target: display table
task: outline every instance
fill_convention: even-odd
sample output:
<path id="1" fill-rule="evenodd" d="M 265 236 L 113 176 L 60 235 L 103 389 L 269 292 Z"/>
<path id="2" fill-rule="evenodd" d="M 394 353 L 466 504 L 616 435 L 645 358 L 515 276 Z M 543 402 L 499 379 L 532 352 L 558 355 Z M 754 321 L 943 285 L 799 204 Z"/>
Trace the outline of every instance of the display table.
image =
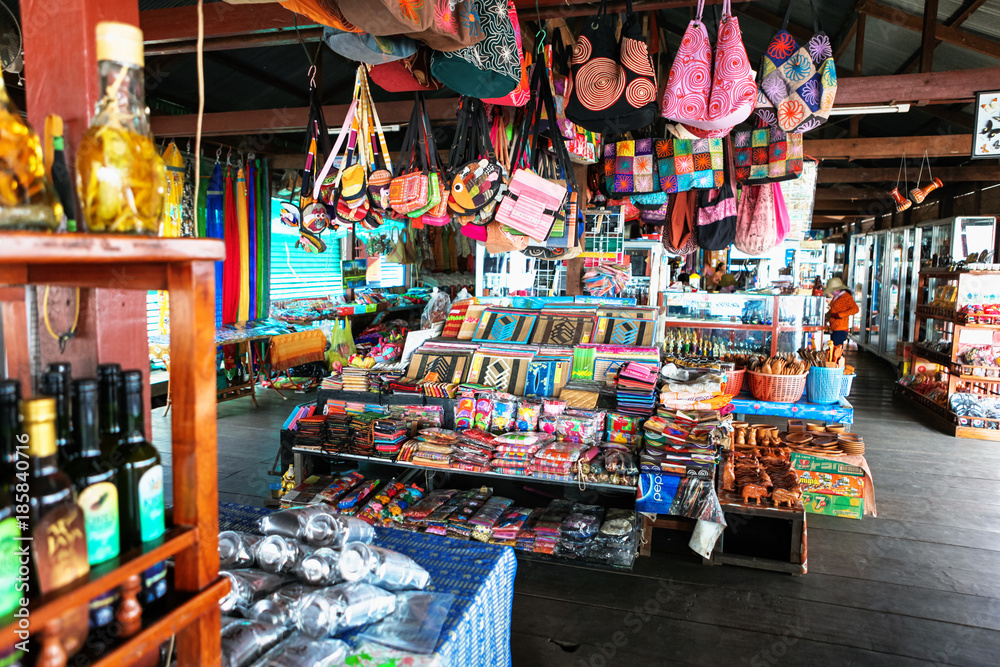
<path id="1" fill-rule="evenodd" d="M 808 570 L 807 553 L 806 514 L 802 502 L 797 502 L 791 507 L 775 507 L 767 501 L 762 503 L 744 502 L 741 495 L 723 490 L 719 494 L 719 500 L 726 518 L 726 527 L 707 562 L 713 565 L 726 564 L 783 572 L 795 575 L 806 574 Z"/>
<path id="2" fill-rule="evenodd" d="M 725 519 L 715 488 L 714 480 L 702 479 L 663 473 L 641 473 L 639 481 L 636 503 L 636 510 L 643 514 L 643 543 L 640 551 L 641 555 L 650 555 L 651 530 L 656 527 L 683 528 L 658 519 L 659 515 L 681 517 L 696 520 L 689 544 L 691 549 L 706 558 L 711 554 L 715 544 L 726 525 Z"/>
<path id="3" fill-rule="evenodd" d="M 831 423 L 852 424 L 854 411 L 852 406 L 846 398 L 841 398 L 839 404 L 817 404 L 806 401 L 804 396 L 800 401 L 793 403 L 782 403 L 757 400 L 748 394 L 744 393 L 732 400 L 735 414 L 742 415 L 774 416 L 801 419 L 811 419 Z"/>
<path id="4" fill-rule="evenodd" d="M 410 556 L 430 573 L 431 583 L 426 590 L 456 595 L 442 632 L 435 655 L 441 665 L 491 665 L 502 666 L 511 664 L 510 642 L 513 584 L 516 571 L 516 560 L 512 548 L 400 530 L 376 528 L 376 544 Z M 219 503 L 219 530 L 237 530 L 256 533 L 259 518 L 274 510 L 229 503 Z"/>

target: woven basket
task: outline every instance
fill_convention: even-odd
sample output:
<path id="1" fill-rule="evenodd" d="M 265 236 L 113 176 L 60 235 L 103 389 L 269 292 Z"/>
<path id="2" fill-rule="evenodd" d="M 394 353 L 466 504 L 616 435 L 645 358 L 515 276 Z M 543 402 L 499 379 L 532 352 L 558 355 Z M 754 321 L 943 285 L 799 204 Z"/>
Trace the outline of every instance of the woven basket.
<path id="1" fill-rule="evenodd" d="M 745 368 L 732 371 L 726 371 L 726 384 L 725 393 L 728 395 L 738 395 L 743 386 L 745 373 Z"/>
<path id="2" fill-rule="evenodd" d="M 813 367 L 809 369 L 806 386 L 808 401 L 817 404 L 834 404 L 839 402 L 841 395 L 842 387 L 843 369 L 836 367 L 831 368 L 823 367 Z"/>
<path id="3" fill-rule="evenodd" d="M 749 372 L 749 381 L 751 394 L 758 400 L 773 402 L 792 403 L 799 401 L 805 390 L 808 374 L 794 375 L 773 375 L 754 372 Z"/>
<path id="4" fill-rule="evenodd" d="M 841 396 L 846 397 L 850 395 L 851 390 L 856 374 L 846 374 L 842 376 L 841 385 Z"/>

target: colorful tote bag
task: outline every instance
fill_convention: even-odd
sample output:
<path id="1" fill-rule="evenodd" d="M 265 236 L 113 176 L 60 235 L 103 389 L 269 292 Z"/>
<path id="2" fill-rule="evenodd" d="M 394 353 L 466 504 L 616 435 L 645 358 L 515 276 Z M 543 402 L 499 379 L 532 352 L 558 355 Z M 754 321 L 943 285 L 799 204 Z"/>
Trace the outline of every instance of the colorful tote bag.
<path id="1" fill-rule="evenodd" d="M 421 41 L 432 49 L 448 51 L 469 47 L 483 40 L 484 34 L 479 19 L 479 13 L 472 5 L 473 0 L 337 0 L 342 14 L 362 31 L 376 36 L 405 35 Z"/>
<path id="2" fill-rule="evenodd" d="M 740 200 L 737 209 L 737 226 L 734 246 L 740 251 L 753 256 L 764 255 L 779 243 L 774 193 L 773 189 L 777 184 L 765 184 L 763 185 L 748 185 L 741 188 Z"/>
<path id="3" fill-rule="evenodd" d="M 694 189 L 720 188 L 725 180 L 723 138 L 682 139 L 674 137 L 654 140 L 654 145 L 659 183 L 659 189 L 666 193 L 676 193 Z"/>
<path id="4" fill-rule="evenodd" d="M 482 100 L 487 103 L 505 106 L 523 107 L 528 101 L 530 97 L 528 69 L 529 64 L 527 56 L 523 49 L 521 32 L 515 6 L 512 0 L 508 0 L 508 17 L 513 26 L 516 41 L 517 53 L 520 63 L 520 79 L 516 87 L 508 95 Z"/>
<path id="5" fill-rule="evenodd" d="M 743 184 L 760 184 L 794 179 L 801 175 L 803 166 L 803 152 L 802 135 L 798 133 L 788 133 L 768 126 L 742 130 L 734 132 L 734 148 L 735 174 L 737 182 Z"/>
<path id="6" fill-rule="evenodd" d="M 627 12 L 619 41 L 616 37 L 616 16 L 607 12 L 606 0 L 602 0 L 598 14 L 588 20 L 574 47 L 571 63 L 570 89 L 567 95 L 566 118 L 593 132 L 619 134 L 649 126 L 656 117 L 657 83 L 650 56 L 636 15 L 632 11 L 631 0 L 626 0 Z"/>
<path id="7" fill-rule="evenodd" d="M 735 196 L 729 183 L 724 183 L 721 188 L 701 192 L 695 227 L 696 239 L 699 246 L 706 250 L 715 251 L 726 249 L 733 241 L 736 234 L 737 205 Z"/>
<path id="8" fill-rule="evenodd" d="M 837 88 L 837 74 L 829 37 L 822 31 L 814 3 L 810 0 L 813 12 L 815 34 L 805 46 L 799 46 L 787 30 L 792 4 L 790 0 L 782 26 L 772 40 L 763 58 L 759 73 L 760 83 L 757 99 L 757 116 L 772 127 L 788 132 L 802 133 L 816 128 L 826 122 L 833 107 Z"/>
<path id="9" fill-rule="evenodd" d="M 606 183 L 609 194 L 617 196 L 654 192 L 660 190 L 659 178 L 656 173 L 653 152 L 653 138 L 633 139 L 607 143 L 604 148 L 604 167 Z"/>
<path id="10" fill-rule="evenodd" d="M 514 11 L 511 0 L 474 0 L 474 6 L 480 21 L 484 35 L 483 40 L 469 47 L 449 52 L 435 52 L 431 59 L 431 70 L 434 76 L 457 93 L 481 99 L 503 97 L 514 91 L 521 81 L 521 64 L 523 57 L 516 36 L 516 23 L 509 18 L 509 12 Z"/>
<path id="11" fill-rule="evenodd" d="M 706 27 L 701 19 L 705 0 L 699 0 L 697 17 L 688 26 L 677 54 L 664 92 L 662 116 L 685 123 L 697 136 L 720 137 L 727 135 L 734 126 L 743 121 L 752 113 L 757 95 L 757 88 L 743 42 L 738 20 L 731 12 L 729 0 L 724 0 L 714 59 L 714 72 L 711 71 L 713 57 Z"/>
<path id="12" fill-rule="evenodd" d="M 436 90 L 442 88 L 443 84 L 431 75 L 430 66 L 430 51 L 425 47 L 421 47 L 411 56 L 387 63 L 369 66 L 369 74 L 372 82 L 388 92 L 408 92 Z"/>

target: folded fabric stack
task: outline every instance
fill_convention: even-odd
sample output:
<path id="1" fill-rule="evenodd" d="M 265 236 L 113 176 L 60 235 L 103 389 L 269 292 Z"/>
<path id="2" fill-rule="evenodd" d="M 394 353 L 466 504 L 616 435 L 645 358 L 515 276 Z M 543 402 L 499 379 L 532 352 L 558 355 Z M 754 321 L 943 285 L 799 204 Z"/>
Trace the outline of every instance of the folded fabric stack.
<path id="1" fill-rule="evenodd" d="M 421 465 L 439 468 L 451 468 L 451 457 L 454 446 L 457 442 L 457 432 L 448 429 L 434 428 L 427 428 L 420 431 L 416 438 L 418 444 L 415 452 L 410 460 L 414 463 Z"/>
<path id="2" fill-rule="evenodd" d="M 489 539 L 489 543 L 514 547 L 516 545 L 519 534 L 531 514 L 532 510 L 526 508 L 510 506 L 506 509 L 493 528 L 492 533 Z"/>
<path id="3" fill-rule="evenodd" d="M 529 468 L 531 476 L 558 481 L 573 481 L 573 467 L 584 449 L 590 446 L 581 443 L 559 442 L 552 442 L 539 449 L 535 454 L 530 464 Z"/>
<path id="4" fill-rule="evenodd" d="M 368 369 L 365 369 L 352 366 L 345 366 L 342 373 L 343 389 L 346 391 L 367 392 L 369 387 L 368 378 Z"/>
<path id="5" fill-rule="evenodd" d="M 546 509 L 538 508 L 531 511 L 517 535 L 515 547 L 520 550 L 530 552 L 534 551 L 534 545 L 536 537 L 536 529 L 538 522 L 545 513 Z"/>
<path id="6" fill-rule="evenodd" d="M 661 386 L 660 397 L 660 405 L 670 409 L 693 410 L 708 410 L 717 409 L 729 403 L 733 397 L 722 393 L 727 379 L 723 371 L 713 368 L 691 368 L 671 362 L 664 365 L 660 371 Z"/>
<path id="7" fill-rule="evenodd" d="M 297 424 L 297 430 L 295 440 L 295 446 L 300 447 L 320 448 L 324 442 L 325 436 L 325 424 L 326 418 L 321 415 L 315 415 L 298 419 Z"/>
<path id="8" fill-rule="evenodd" d="M 587 505 L 576 503 L 560 526 L 559 531 L 559 540 L 554 549 L 554 555 L 566 558 L 583 558 L 589 550 L 593 538 L 599 531 L 604 514 L 604 508 L 596 505 Z"/>
<path id="9" fill-rule="evenodd" d="M 492 490 L 484 487 L 475 492 L 467 498 L 448 516 L 446 532 L 447 536 L 459 539 L 470 539 L 474 527 L 469 523 L 471 519 L 487 501 L 492 496 Z"/>
<path id="10" fill-rule="evenodd" d="M 425 396 L 441 398 L 455 398 L 458 385 L 453 383 L 439 382 L 425 382 L 420 385 Z"/>
<path id="11" fill-rule="evenodd" d="M 573 508 L 573 502 L 565 499 L 557 499 L 552 501 L 539 518 L 534 528 L 535 537 L 532 551 L 538 553 L 553 554 L 554 550 L 559 538 L 560 527 Z"/>
<path id="12" fill-rule="evenodd" d="M 456 493 L 431 511 L 420 523 L 425 528 L 425 532 L 441 535 L 447 535 L 448 519 L 456 510 L 462 506 L 477 493 L 476 489 L 467 491 L 461 491 Z"/>
<path id="13" fill-rule="evenodd" d="M 325 390 L 334 391 L 342 391 L 344 386 L 343 381 L 343 377 L 342 373 L 333 373 L 328 377 L 324 378 L 321 383 L 320 388 Z"/>
<path id="14" fill-rule="evenodd" d="M 352 417 L 344 413 L 330 413 L 325 417 L 326 435 L 324 449 L 332 451 L 345 451 L 349 448 L 351 441 L 351 427 Z"/>
<path id="15" fill-rule="evenodd" d="M 410 405 L 388 405 L 390 418 L 405 420 L 409 428 L 417 430 L 443 426 L 444 416 L 444 408 L 440 406 Z"/>
<path id="16" fill-rule="evenodd" d="M 521 475 L 530 474 L 530 464 L 536 452 L 543 446 L 553 441 L 554 437 L 550 435 L 541 433 L 509 433 L 497 437 L 495 441 L 495 452 L 491 464 L 494 471 L 506 474 Z"/>
<path id="17" fill-rule="evenodd" d="M 487 472 L 491 470 L 490 461 L 494 454 L 494 436 L 478 429 L 469 429 L 460 432 L 452 453 L 452 468 L 475 472 Z"/>
<path id="18" fill-rule="evenodd" d="M 376 456 L 393 459 L 407 439 L 408 431 L 406 422 L 402 420 L 384 419 L 379 419 L 373 422 L 372 430 L 373 444 Z"/>
<path id="19" fill-rule="evenodd" d="M 379 419 L 381 415 L 366 412 L 359 414 L 355 414 L 351 416 L 351 433 L 350 444 L 347 449 L 349 453 L 360 455 L 373 455 L 375 451 L 373 444 L 372 428 L 375 421 Z"/>
<path id="20" fill-rule="evenodd" d="M 498 523 L 505 512 L 513 503 L 512 499 L 499 496 L 491 496 L 468 521 L 472 529 L 471 535 L 472 539 L 483 542 L 489 542 L 494 528 Z"/>
<path id="21" fill-rule="evenodd" d="M 396 377 L 389 379 L 383 377 L 384 384 L 391 393 L 421 395 L 424 393 L 422 386 L 415 382 L 408 380 L 404 377 Z"/>
<path id="22" fill-rule="evenodd" d="M 616 385 L 618 410 L 623 413 L 631 415 L 648 416 L 653 413 L 656 401 L 657 372 L 649 366 L 637 363 L 627 363 L 622 366 L 619 372 Z"/>
<path id="23" fill-rule="evenodd" d="M 643 472 L 668 472 L 681 475 L 702 476 L 711 477 L 718 462 L 718 453 L 715 433 L 720 424 L 716 419 L 702 422 L 694 420 L 686 413 L 676 413 L 668 416 L 656 415 L 647 420 L 644 426 L 645 434 L 645 444 L 640 459 L 640 466 Z"/>

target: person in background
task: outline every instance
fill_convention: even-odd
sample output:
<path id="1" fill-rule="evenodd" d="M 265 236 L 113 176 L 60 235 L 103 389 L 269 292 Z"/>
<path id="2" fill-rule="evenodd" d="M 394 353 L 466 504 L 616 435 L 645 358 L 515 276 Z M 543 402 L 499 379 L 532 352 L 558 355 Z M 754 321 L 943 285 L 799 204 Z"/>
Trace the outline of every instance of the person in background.
<path id="1" fill-rule="evenodd" d="M 826 318 L 827 323 L 831 333 L 830 338 L 834 345 L 834 360 L 839 360 L 843 354 L 843 345 L 847 338 L 850 317 L 860 311 L 850 291 L 839 277 L 833 277 L 828 280 L 823 291 L 824 295 L 831 299 Z"/>
<path id="2" fill-rule="evenodd" d="M 711 288 L 715 290 L 718 290 L 722 278 L 726 273 L 726 268 L 725 263 L 720 261 L 717 264 L 710 278 Z"/>
<path id="3" fill-rule="evenodd" d="M 816 276 L 812 288 L 812 296 L 824 296 L 824 287 L 822 282 L 820 276 Z"/>

